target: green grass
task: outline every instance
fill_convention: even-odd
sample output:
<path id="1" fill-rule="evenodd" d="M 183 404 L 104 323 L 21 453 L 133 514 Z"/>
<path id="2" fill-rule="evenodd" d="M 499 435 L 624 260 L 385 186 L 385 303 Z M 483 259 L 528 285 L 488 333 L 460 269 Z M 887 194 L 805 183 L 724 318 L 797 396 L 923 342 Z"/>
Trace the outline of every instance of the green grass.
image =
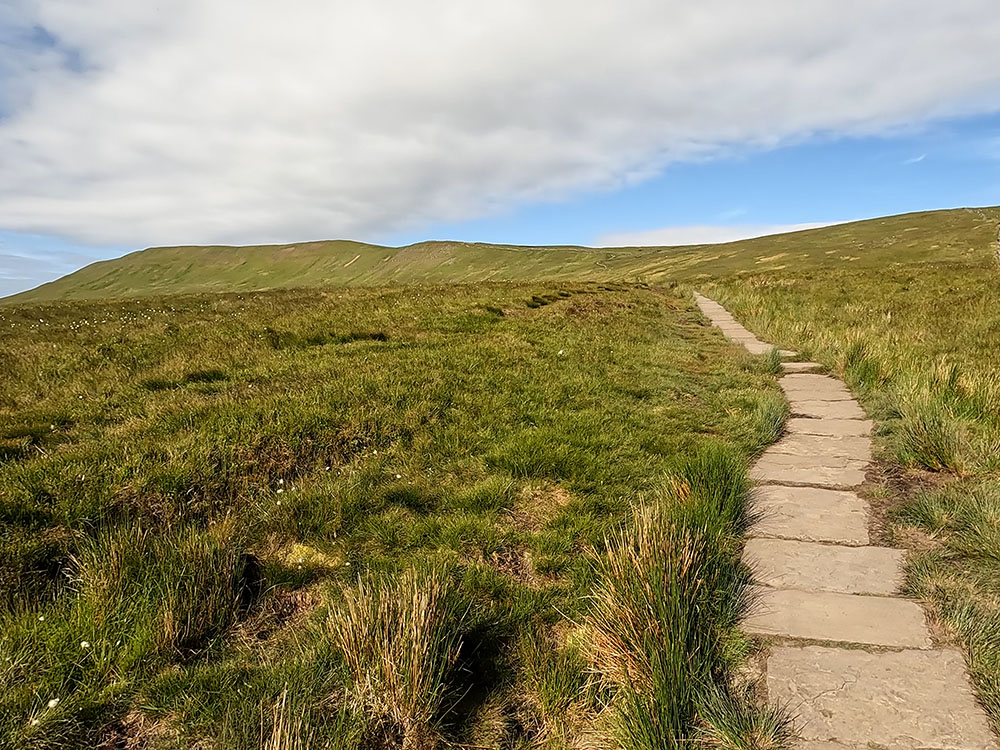
<path id="1" fill-rule="evenodd" d="M 285 748 L 443 747 L 454 743 L 492 747 L 567 747 L 625 730 L 629 701 L 652 701 L 666 719 L 654 737 L 671 742 L 699 733 L 710 718 L 702 681 L 724 682 L 743 649 L 734 631 L 746 577 L 737 562 L 746 516 L 744 465 L 781 427 L 783 404 L 765 361 L 749 357 L 704 323 L 684 290 L 580 282 L 293 291 L 10 307 L 0 315 L 0 746 L 50 748 L 145 743 L 150 747 Z M 649 695 L 595 676 L 595 606 L 615 595 L 627 604 L 661 572 L 671 580 L 670 601 L 658 601 L 666 641 L 641 643 L 638 658 L 658 660 Z M 656 529 L 640 514 L 639 539 L 658 542 L 633 550 L 633 510 L 658 506 Z M 645 566 L 629 572 L 613 564 L 634 551 Z M 698 614 L 680 632 L 669 612 Z M 675 565 L 693 554 L 689 572 Z"/>
<path id="2" fill-rule="evenodd" d="M 396 249 L 347 241 L 330 241 L 246 247 L 215 246 L 151 248 L 117 259 L 95 263 L 63 278 L 3 300 L 12 304 L 70 299 L 127 298 L 181 293 L 249 291 L 262 289 L 501 281 L 593 281 L 601 283 L 620 281 L 656 283 L 714 278 L 735 273 L 764 273 L 779 276 L 788 269 L 869 271 L 893 266 L 901 255 L 910 263 L 965 261 L 996 237 L 997 208 L 913 213 L 718 245 L 640 248 L 530 247 L 453 242 L 425 242 Z M 528 304 L 535 307 L 548 303 L 541 289 Z"/>
<path id="3" fill-rule="evenodd" d="M 915 549 L 907 588 L 925 601 L 949 637 L 964 646 L 977 691 L 995 726 L 1000 727 L 1000 596 L 996 536 L 1000 499 L 1000 309 L 995 302 L 1000 273 L 996 255 L 997 210 L 943 213 L 939 237 L 917 226 L 908 245 L 896 242 L 893 254 L 875 267 L 866 262 L 866 251 L 853 251 L 860 257 L 858 264 L 826 269 L 798 268 L 733 274 L 703 284 L 703 290 L 727 306 L 749 328 L 778 346 L 794 349 L 845 378 L 877 424 L 876 439 L 883 478 L 870 491 L 888 501 L 890 512 L 889 541 Z M 960 233 L 957 219 L 963 215 L 988 222 Z"/>

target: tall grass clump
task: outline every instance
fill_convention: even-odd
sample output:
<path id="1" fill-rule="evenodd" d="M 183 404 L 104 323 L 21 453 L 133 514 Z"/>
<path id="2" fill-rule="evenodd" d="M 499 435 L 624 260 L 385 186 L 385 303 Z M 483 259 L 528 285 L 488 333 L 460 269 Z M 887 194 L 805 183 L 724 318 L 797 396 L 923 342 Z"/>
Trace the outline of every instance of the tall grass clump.
<path id="1" fill-rule="evenodd" d="M 183 656 L 202 649 L 232 626 L 258 593 L 261 584 L 259 565 L 227 531 L 203 532 L 191 530 L 172 535 L 156 535 L 147 527 L 131 526 L 103 536 L 85 548 L 78 561 L 81 616 L 97 631 L 127 633 L 132 649 L 140 643 L 147 649 Z"/>
<path id="2" fill-rule="evenodd" d="M 552 645 L 541 631 L 527 636 L 519 645 L 517 657 L 521 674 L 520 686 L 524 693 L 525 713 L 522 722 L 528 729 L 538 747 L 562 748 L 571 746 L 594 716 L 597 687 L 595 677 L 589 670 L 585 654 L 581 650 L 581 645 L 576 639 Z"/>
<path id="3" fill-rule="evenodd" d="M 347 699 L 354 710 L 368 716 L 387 733 L 399 737 L 403 750 L 420 750 L 437 747 L 438 740 L 437 728 L 449 687 L 448 679 L 461 647 L 460 631 L 463 614 L 446 572 L 436 567 L 424 570 L 411 569 L 395 580 L 385 576 L 373 576 L 344 591 L 342 600 L 329 611 L 325 626 L 332 643 L 342 654 L 350 682 Z"/>
<path id="4" fill-rule="evenodd" d="M 1000 413 L 996 406 L 1000 401 L 1000 379 L 994 374 L 966 377 L 957 364 L 941 361 L 931 368 L 908 372 L 895 378 L 887 398 L 890 403 L 887 413 L 890 441 L 902 465 L 959 475 L 994 471 L 1000 468 Z"/>
<path id="5" fill-rule="evenodd" d="M 703 692 L 700 698 L 698 709 L 701 725 L 697 734 L 698 746 L 707 750 L 788 750 L 794 746 L 795 734 L 791 718 L 784 709 L 773 705 L 760 705 L 749 689 L 745 690 L 717 687 Z"/>
<path id="6" fill-rule="evenodd" d="M 745 465 L 723 444 L 708 444 L 681 461 L 670 490 L 657 504 L 637 510 L 634 528 L 622 531 L 609 540 L 605 557 L 598 559 L 599 581 L 587 622 L 591 632 L 591 659 L 612 692 L 612 730 L 621 747 L 636 750 L 686 747 L 695 730 L 698 708 L 706 692 L 729 682 L 734 631 L 750 605 L 749 574 L 739 559 L 739 539 L 750 520 Z"/>

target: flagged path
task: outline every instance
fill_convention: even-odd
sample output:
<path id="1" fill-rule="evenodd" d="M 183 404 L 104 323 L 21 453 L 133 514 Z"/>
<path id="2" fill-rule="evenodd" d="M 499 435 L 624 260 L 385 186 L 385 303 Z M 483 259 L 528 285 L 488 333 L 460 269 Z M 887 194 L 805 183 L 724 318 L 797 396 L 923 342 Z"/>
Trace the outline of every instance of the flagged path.
<path id="1" fill-rule="evenodd" d="M 766 669 L 768 695 L 795 714 L 801 750 L 997 750 L 985 714 L 975 700 L 961 653 L 934 647 L 922 607 L 897 593 L 902 580 L 903 551 L 870 545 L 868 505 L 856 493 L 871 462 L 871 423 L 842 380 L 815 372 L 822 367 L 810 362 L 783 362 L 784 376 L 778 379 L 792 410 L 785 436 L 764 453 L 751 471 L 756 509 L 761 515 L 743 552 L 759 583 L 759 605 L 744 624 L 746 631 L 772 639 Z M 716 303 L 696 293 L 697 306 L 726 336 L 756 355 L 772 350 Z"/>

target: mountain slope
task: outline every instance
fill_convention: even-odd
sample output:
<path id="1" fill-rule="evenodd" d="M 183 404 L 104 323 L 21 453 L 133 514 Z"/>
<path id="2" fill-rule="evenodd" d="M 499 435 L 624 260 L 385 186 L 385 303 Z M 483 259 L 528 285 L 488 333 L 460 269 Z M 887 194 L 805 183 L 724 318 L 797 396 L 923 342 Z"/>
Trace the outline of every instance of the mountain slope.
<path id="1" fill-rule="evenodd" d="M 493 280 L 645 280 L 680 279 L 791 267 L 805 271 L 847 264 L 876 267 L 890 262 L 912 262 L 982 257 L 994 247 L 1000 207 L 976 209 L 958 209 L 907 214 L 723 244 L 676 247 L 617 248 L 590 248 L 575 246 L 531 247 L 436 241 L 395 248 L 342 240 L 255 246 L 191 246 L 151 248 L 93 264 L 57 280 L 3 300 L 7 303 L 144 296 L 177 293 L 244 291 L 298 287 L 379 285 L 401 283 L 445 283 Z"/>

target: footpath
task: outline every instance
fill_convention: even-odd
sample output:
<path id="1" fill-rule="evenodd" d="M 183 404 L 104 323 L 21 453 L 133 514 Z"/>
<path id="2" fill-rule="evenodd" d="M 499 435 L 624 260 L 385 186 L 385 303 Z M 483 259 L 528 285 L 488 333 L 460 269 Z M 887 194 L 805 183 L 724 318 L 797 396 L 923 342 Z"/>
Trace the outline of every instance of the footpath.
<path id="1" fill-rule="evenodd" d="M 762 517 L 752 531 L 743 553 L 760 586 L 758 607 L 744 623 L 744 630 L 770 641 L 765 671 L 768 697 L 794 714 L 801 750 L 994 750 L 998 747 L 983 711 L 974 698 L 961 652 L 934 646 L 921 605 L 896 594 L 902 582 L 903 550 L 871 545 L 868 505 L 857 493 L 871 461 L 871 422 L 841 380 L 814 372 L 822 368 L 817 363 L 785 361 L 779 383 L 792 409 L 785 435 L 762 455 L 751 471 L 755 504 Z M 716 303 L 696 293 L 697 306 L 727 337 L 758 355 L 773 348 L 759 340 Z"/>

